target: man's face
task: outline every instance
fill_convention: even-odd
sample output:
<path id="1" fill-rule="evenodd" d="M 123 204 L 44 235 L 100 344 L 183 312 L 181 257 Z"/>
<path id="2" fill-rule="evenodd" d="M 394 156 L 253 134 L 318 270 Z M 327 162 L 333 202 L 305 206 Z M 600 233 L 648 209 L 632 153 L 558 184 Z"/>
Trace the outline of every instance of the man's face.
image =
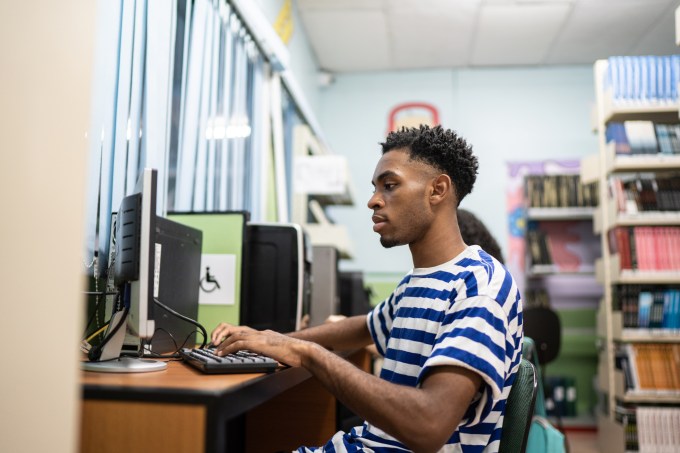
<path id="1" fill-rule="evenodd" d="M 380 242 L 385 248 L 413 243 L 423 237 L 432 221 L 433 215 L 429 202 L 431 191 L 432 183 L 438 174 L 434 169 L 425 163 L 409 160 L 409 153 L 405 150 L 393 150 L 384 154 L 379 161 L 374 172 L 372 182 L 375 188 L 374 193 L 368 202 L 368 206 L 373 212 L 374 231 L 380 234 Z"/>

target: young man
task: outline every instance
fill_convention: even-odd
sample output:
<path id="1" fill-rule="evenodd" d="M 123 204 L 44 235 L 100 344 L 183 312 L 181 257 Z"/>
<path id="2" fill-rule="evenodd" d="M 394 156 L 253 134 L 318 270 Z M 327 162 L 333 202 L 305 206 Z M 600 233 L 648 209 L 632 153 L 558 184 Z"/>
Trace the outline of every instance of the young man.
<path id="1" fill-rule="evenodd" d="M 477 246 L 467 246 L 461 238 L 456 216 L 458 204 L 471 191 L 476 178 L 478 163 L 465 141 L 450 130 L 423 126 L 389 133 L 373 176 L 374 193 L 367 204 L 373 215 L 374 229 L 384 247 L 409 245 L 414 266 L 389 297 L 365 316 L 359 316 L 285 335 L 222 324 L 212 333 L 212 340 L 223 354 L 244 348 L 265 354 L 292 366 L 303 366 L 319 379 L 331 393 L 367 422 L 347 433 L 339 432 L 324 446 L 313 450 L 302 446 L 299 452 L 377 451 L 497 451 L 506 399 L 520 360 L 522 333 L 521 299 L 513 279 L 501 264 Z M 373 342 L 385 358 L 380 378 L 361 371 L 327 349 L 341 350 L 362 347 Z"/>

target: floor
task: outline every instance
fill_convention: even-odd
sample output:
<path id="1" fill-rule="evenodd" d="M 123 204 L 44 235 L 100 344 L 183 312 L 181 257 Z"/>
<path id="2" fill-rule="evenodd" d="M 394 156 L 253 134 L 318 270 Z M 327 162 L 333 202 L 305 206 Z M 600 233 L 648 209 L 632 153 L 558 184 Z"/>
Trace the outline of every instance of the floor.
<path id="1" fill-rule="evenodd" d="M 599 450 L 597 446 L 597 431 L 573 431 L 567 430 L 566 434 L 568 443 L 569 453 L 599 453 Z"/>

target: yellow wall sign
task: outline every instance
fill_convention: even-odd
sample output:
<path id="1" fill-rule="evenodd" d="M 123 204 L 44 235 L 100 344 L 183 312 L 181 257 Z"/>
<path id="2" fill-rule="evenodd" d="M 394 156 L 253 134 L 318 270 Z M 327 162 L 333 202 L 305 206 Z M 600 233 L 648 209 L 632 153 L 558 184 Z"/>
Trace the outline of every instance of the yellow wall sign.
<path id="1" fill-rule="evenodd" d="M 292 0 L 285 0 L 277 17 L 273 25 L 274 29 L 283 42 L 287 45 L 293 33 L 294 29 L 292 6 Z"/>

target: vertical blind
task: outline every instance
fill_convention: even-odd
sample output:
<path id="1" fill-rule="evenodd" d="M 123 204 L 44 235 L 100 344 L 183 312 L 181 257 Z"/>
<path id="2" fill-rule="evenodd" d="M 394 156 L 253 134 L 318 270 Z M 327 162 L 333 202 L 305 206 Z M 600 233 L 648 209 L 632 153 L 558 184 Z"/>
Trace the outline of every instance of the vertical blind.
<path id="1" fill-rule="evenodd" d="M 281 83 L 233 9 L 223 0 L 121 0 L 99 2 L 95 79 L 93 91 L 86 232 L 85 263 L 90 268 L 98 255 L 100 268 L 105 265 L 112 211 L 116 211 L 122 198 L 136 190 L 137 180 L 146 166 L 158 169 L 158 215 L 173 211 L 203 211 L 248 210 L 253 221 L 272 220 L 267 199 L 269 182 L 274 174 L 275 220 L 288 221 L 292 150 L 286 135 L 291 134 L 293 125 L 301 121 Z"/>

